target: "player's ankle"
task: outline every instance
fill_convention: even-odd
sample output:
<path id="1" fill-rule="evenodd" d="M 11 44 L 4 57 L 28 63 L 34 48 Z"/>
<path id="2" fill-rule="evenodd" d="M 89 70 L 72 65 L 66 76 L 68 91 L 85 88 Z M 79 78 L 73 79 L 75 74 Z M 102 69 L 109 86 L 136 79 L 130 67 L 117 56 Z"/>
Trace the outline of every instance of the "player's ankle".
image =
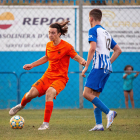
<path id="1" fill-rule="evenodd" d="M 49 125 L 49 123 L 47 122 L 43 122 L 43 124 Z"/>
<path id="2" fill-rule="evenodd" d="M 27 105 L 23 106 L 20 102 L 20 105 L 21 107 L 25 107 Z"/>

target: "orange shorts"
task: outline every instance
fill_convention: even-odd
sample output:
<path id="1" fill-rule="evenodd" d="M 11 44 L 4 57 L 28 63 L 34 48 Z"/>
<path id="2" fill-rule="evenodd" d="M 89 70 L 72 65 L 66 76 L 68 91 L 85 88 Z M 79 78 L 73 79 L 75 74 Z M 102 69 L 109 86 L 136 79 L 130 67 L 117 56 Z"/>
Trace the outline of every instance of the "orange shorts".
<path id="1" fill-rule="evenodd" d="M 39 96 L 37 97 L 39 97 L 45 94 L 45 93 L 49 87 L 53 87 L 56 91 L 56 93 L 57 91 L 56 96 L 65 88 L 67 82 L 66 79 L 62 78 L 56 79 L 49 79 L 48 77 L 44 77 L 43 75 L 43 77 L 33 84 L 32 86 L 36 88 L 39 92 Z M 56 97 L 55 98 L 56 100 Z"/>

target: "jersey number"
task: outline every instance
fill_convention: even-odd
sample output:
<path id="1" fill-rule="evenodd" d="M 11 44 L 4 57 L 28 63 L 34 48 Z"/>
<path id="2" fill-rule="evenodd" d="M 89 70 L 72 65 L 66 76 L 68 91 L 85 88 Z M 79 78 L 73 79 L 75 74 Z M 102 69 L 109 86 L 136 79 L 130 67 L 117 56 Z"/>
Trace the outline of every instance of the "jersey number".
<path id="1" fill-rule="evenodd" d="M 109 51 L 110 49 L 110 45 L 111 41 L 109 37 L 107 40 L 105 37 L 106 43 L 106 47 Z"/>

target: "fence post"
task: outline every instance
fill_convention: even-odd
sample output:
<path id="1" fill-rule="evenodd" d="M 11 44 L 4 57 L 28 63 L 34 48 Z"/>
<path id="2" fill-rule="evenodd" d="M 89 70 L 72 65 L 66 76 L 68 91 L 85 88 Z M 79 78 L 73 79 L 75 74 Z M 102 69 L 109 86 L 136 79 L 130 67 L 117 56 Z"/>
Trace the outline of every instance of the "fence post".
<path id="1" fill-rule="evenodd" d="M 83 28 L 83 24 L 82 26 L 83 21 L 81 20 L 83 20 L 82 15 L 83 17 L 83 6 L 82 8 L 83 1 L 81 0 L 79 0 L 79 54 L 82 58 L 83 56 L 83 32 L 82 34 Z M 79 73 L 79 101 L 80 105 L 79 103 L 79 108 L 82 109 L 83 107 L 83 94 L 82 96 L 83 92 L 83 78 Z M 82 71 L 83 67 L 82 65 L 79 65 L 79 71 Z"/>
<path id="2" fill-rule="evenodd" d="M 20 77 L 18 77 L 17 80 L 17 104 L 21 103 L 20 102 Z"/>

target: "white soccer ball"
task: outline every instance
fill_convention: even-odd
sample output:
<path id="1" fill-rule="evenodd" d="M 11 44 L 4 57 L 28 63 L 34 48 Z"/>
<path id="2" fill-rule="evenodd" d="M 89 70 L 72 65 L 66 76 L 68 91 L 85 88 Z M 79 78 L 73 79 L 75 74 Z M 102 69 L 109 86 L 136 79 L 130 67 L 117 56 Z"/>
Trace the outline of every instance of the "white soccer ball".
<path id="1" fill-rule="evenodd" d="M 10 119 L 10 124 L 11 128 L 16 129 L 22 129 L 24 126 L 24 121 L 23 117 L 22 117 L 18 115 L 14 116 Z"/>

